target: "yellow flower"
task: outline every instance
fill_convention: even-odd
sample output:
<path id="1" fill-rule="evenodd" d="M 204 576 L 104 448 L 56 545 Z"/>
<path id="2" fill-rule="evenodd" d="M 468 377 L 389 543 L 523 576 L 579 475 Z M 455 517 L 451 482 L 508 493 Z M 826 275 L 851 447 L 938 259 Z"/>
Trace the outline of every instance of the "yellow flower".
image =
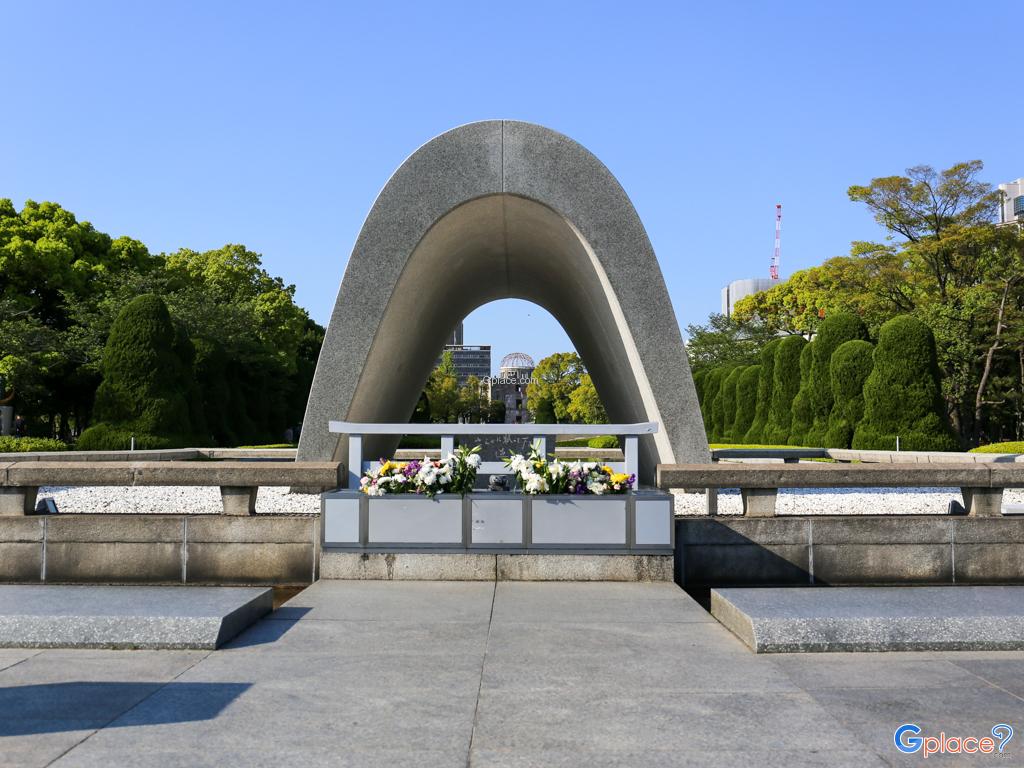
<path id="1" fill-rule="evenodd" d="M 609 475 L 613 475 L 613 469 L 609 466 L 605 465 L 601 467 L 600 466 L 601 473 L 602 472 Z"/>
<path id="2" fill-rule="evenodd" d="M 628 480 L 630 475 L 622 473 L 615 473 L 610 475 L 610 479 L 611 483 L 616 484 L 625 484 Z"/>

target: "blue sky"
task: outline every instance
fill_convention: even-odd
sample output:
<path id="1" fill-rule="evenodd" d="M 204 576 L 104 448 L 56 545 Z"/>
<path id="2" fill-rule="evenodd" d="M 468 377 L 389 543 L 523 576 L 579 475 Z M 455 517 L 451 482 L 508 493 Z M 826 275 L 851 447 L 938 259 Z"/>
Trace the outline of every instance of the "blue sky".
<path id="1" fill-rule="evenodd" d="M 606 163 L 632 198 L 654 244 L 681 327 L 719 309 L 719 289 L 732 279 L 768 274 L 775 202 L 784 204 L 782 275 L 848 251 L 850 240 L 880 237 L 872 218 L 846 198 L 846 187 L 924 163 L 938 167 L 980 157 L 993 184 L 1024 176 L 1019 49 L 1024 10 L 1011 3 L 922 2 L 504 3 L 2 2 L 3 113 L 0 117 L 0 197 L 58 201 L 103 231 L 137 237 L 155 251 L 210 248 L 238 241 L 263 254 L 267 269 L 297 286 L 297 301 L 326 323 L 349 251 L 378 190 L 409 152 L 441 131 L 476 119 L 507 118 L 538 122 L 574 137 Z M 496 358 L 516 349 L 540 357 L 569 344 L 545 311 L 519 301 L 478 309 L 467 321 L 466 342 L 494 344 Z"/>

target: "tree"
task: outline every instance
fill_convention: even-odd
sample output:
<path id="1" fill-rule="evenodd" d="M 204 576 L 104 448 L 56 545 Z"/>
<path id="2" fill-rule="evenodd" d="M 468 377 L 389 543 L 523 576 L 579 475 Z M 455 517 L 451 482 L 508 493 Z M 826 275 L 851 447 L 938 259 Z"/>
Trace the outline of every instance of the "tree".
<path id="1" fill-rule="evenodd" d="M 581 359 L 576 353 L 556 353 L 540 360 L 533 372 L 533 379 L 527 386 L 527 400 L 536 423 L 564 423 L 573 421 L 569 409 L 572 392 L 580 385 L 582 376 L 585 372 Z"/>
<path id="2" fill-rule="evenodd" d="M 700 401 L 700 409 L 708 440 L 712 442 L 713 424 L 713 413 L 714 403 L 717 398 L 722 378 L 726 371 L 726 366 L 718 366 L 707 371 L 703 379 L 702 390 L 703 395 Z"/>
<path id="3" fill-rule="evenodd" d="M 726 412 L 728 408 L 727 404 L 730 398 L 728 392 L 728 380 L 735 369 L 734 365 L 725 364 L 722 368 L 721 376 L 718 380 L 718 389 L 714 396 L 711 408 L 711 424 L 709 440 L 720 443 L 728 440 L 726 432 L 727 426 L 731 426 L 731 422 L 727 422 Z M 733 399 L 735 390 L 733 388 Z"/>
<path id="4" fill-rule="evenodd" d="M 189 396 L 196 422 L 209 421 L 215 439 L 280 440 L 285 425 L 294 426 L 301 420 L 324 332 L 294 301 L 294 289 L 263 271 L 260 256 L 237 244 L 202 253 L 184 249 L 170 255 L 151 255 L 143 244 L 129 237 L 111 238 L 54 203 L 27 202 L 19 213 L 9 200 L 0 200 L 0 362 L 21 380 L 16 405 L 34 433 L 70 439 L 90 423 L 108 335 L 118 315 L 137 295 L 156 294 L 166 302 L 173 322 L 183 325 L 196 351 L 194 364 L 201 379 L 214 374 L 201 370 L 205 352 L 219 344 L 218 364 L 232 372 Z M 224 395 L 219 386 L 226 381 L 229 388 L 228 407 L 207 401 L 208 391 L 215 401 Z"/>
<path id="5" fill-rule="evenodd" d="M 742 374 L 748 366 L 735 366 L 722 382 L 722 412 L 721 439 L 730 442 L 742 442 L 743 436 L 736 436 L 732 429 L 736 417 L 737 405 L 737 385 Z"/>
<path id="6" fill-rule="evenodd" d="M 749 315 L 741 322 L 735 317 L 730 317 L 723 314 L 710 314 L 706 325 L 692 324 L 687 326 L 688 341 L 686 347 L 691 368 L 696 376 L 713 367 L 724 364 L 749 365 L 757 362 L 762 348 L 777 335 L 775 329 L 762 322 L 754 315 Z"/>
<path id="7" fill-rule="evenodd" d="M 830 373 L 830 362 L 833 352 L 844 342 L 855 339 L 867 339 L 867 330 L 863 322 L 856 316 L 848 313 L 836 313 L 826 317 L 821 323 L 814 342 L 810 382 L 810 400 L 813 417 L 812 425 L 805 438 L 812 446 L 824 447 L 829 417 L 834 404 Z"/>
<path id="8" fill-rule="evenodd" d="M 811 427 L 813 416 L 810 398 L 811 376 L 811 370 L 813 362 L 813 346 L 815 342 L 812 341 L 804 346 L 799 357 L 800 386 L 791 406 L 792 415 L 789 432 L 788 445 L 797 446 L 805 446 L 807 441 L 806 437 Z"/>
<path id="9" fill-rule="evenodd" d="M 105 348 L 102 367 L 103 379 L 96 396 L 96 413 L 100 423 L 83 432 L 80 442 L 89 449 L 112 448 L 106 439 L 112 430 L 120 431 L 116 443 L 124 442 L 125 436 L 136 435 L 139 443 L 155 446 L 183 446 L 194 438 L 190 409 L 185 395 L 193 390 L 192 370 L 182 355 L 185 347 L 163 301 L 151 294 L 138 297 L 126 306 L 115 321 Z"/>
<path id="10" fill-rule="evenodd" d="M 585 373 L 580 376 L 580 384 L 572 391 L 567 411 L 573 422 L 587 424 L 599 424 L 608 422 L 608 416 L 591 378 L 590 374 Z"/>
<path id="11" fill-rule="evenodd" d="M 470 375 L 459 392 L 458 409 L 459 416 L 465 423 L 483 423 L 487 420 L 489 413 L 487 396 L 482 393 L 480 379 L 474 375 Z"/>
<path id="12" fill-rule="evenodd" d="M 774 383 L 774 370 L 775 358 L 781 339 L 775 339 L 767 344 L 761 351 L 760 360 L 760 367 L 755 416 L 750 428 L 744 437 L 743 442 L 750 444 L 763 443 L 763 435 L 771 402 Z"/>
<path id="13" fill-rule="evenodd" d="M 800 368 L 800 357 L 808 342 L 800 336 L 787 336 L 780 341 L 775 355 L 771 401 L 764 430 L 764 439 L 766 443 L 786 445 L 789 438 L 792 415 L 792 404 L 800 388 L 801 379 Z"/>
<path id="14" fill-rule="evenodd" d="M 864 410 L 864 385 L 873 368 L 874 347 L 870 342 L 862 340 L 853 340 L 842 343 L 834 352 L 830 361 L 830 376 L 834 402 L 825 439 L 825 448 L 850 448 L 856 427 L 862 421 Z"/>
<path id="15" fill-rule="evenodd" d="M 736 442 L 743 442 L 753 422 L 756 411 L 758 382 L 761 369 L 760 365 L 753 365 L 745 368 L 738 379 L 736 387 L 736 410 L 731 432 L 735 437 Z"/>
<path id="16" fill-rule="evenodd" d="M 944 297 L 951 282 L 955 282 L 963 268 L 955 235 L 958 231 L 991 222 L 1000 201 L 999 193 L 990 184 L 977 180 L 984 164 L 979 160 L 957 164 L 939 173 L 926 164 L 907 169 L 906 175 L 875 178 L 867 186 L 852 185 L 847 192 L 851 200 L 864 203 L 874 214 L 878 223 L 891 233 L 901 236 L 910 244 L 928 245 L 917 252 L 934 279 L 940 292 Z M 945 236 L 952 231 L 955 236 L 951 240 Z"/>
<path id="17" fill-rule="evenodd" d="M 904 450 L 945 451 L 957 449 L 957 440 L 946 419 L 940 389 L 934 336 L 926 325 L 912 316 L 904 315 L 889 320 L 882 326 L 874 353 L 874 366 L 864 385 L 864 416 L 856 428 L 852 443 L 855 449 L 895 450 L 899 439 L 899 447 Z"/>
<path id="18" fill-rule="evenodd" d="M 430 417 L 433 422 L 440 423 L 455 423 L 458 419 L 459 397 L 458 379 L 451 350 L 444 350 L 439 365 L 433 370 L 428 379 L 425 389 L 426 397 L 430 405 Z"/>

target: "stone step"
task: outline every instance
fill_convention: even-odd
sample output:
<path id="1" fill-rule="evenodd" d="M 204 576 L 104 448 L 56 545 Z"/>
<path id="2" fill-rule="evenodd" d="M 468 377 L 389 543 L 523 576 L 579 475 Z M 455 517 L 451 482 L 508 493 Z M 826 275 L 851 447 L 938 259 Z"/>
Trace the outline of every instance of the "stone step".
<path id="1" fill-rule="evenodd" d="M 418 552 L 352 552 L 323 549 L 320 563 L 320 578 L 330 580 L 441 581 L 606 581 L 629 582 L 672 582 L 674 555 L 635 554 L 512 553 Z"/>
<path id="2" fill-rule="evenodd" d="M 0 647 L 61 648 L 210 649 L 214 649 L 231 639 L 273 609 L 273 591 L 268 588 L 168 586 L 0 585 Z"/>
<path id="3" fill-rule="evenodd" d="M 877 651 L 1024 650 L 1024 586 L 910 586 L 906 587 L 827 587 L 727 588 L 711 590 L 711 614 L 756 653 Z"/>

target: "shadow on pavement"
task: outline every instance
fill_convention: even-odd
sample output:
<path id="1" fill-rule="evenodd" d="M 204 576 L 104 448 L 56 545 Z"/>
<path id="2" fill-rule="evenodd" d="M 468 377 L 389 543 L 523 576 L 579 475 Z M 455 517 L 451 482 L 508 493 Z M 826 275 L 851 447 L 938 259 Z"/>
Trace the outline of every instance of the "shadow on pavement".
<path id="1" fill-rule="evenodd" d="M 233 701 L 251 687 L 252 683 L 71 682 L 0 687 L 0 737 L 59 732 L 105 727 L 121 727 L 189 722 L 214 719 Z M 128 717 L 119 717 L 157 691 L 161 698 L 169 698 L 172 706 L 143 707 L 131 712 Z"/>

